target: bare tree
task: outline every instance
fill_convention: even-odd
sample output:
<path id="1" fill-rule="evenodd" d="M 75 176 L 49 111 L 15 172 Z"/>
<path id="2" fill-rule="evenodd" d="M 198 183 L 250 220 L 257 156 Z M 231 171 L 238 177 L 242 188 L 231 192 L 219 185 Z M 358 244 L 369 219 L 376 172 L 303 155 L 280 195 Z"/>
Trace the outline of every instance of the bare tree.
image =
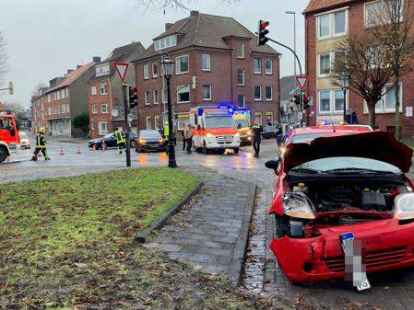
<path id="1" fill-rule="evenodd" d="M 333 77 L 336 85 L 341 85 L 344 73 L 348 76 L 348 88 L 352 91 L 360 96 L 364 100 L 367 105 L 369 116 L 369 123 L 372 127 L 376 126 L 375 108 L 377 104 L 385 94 L 387 90 L 386 85 L 392 80 L 392 70 L 387 66 L 383 65 L 388 62 L 389 55 L 386 50 L 379 46 L 379 42 L 375 36 L 370 33 L 364 33 L 359 35 L 355 34 L 337 44 L 337 51 L 335 55 L 335 62 L 333 68 Z"/>
<path id="2" fill-rule="evenodd" d="M 387 66 L 391 68 L 393 74 L 393 78 L 395 93 L 395 135 L 398 140 L 401 136 L 401 120 L 400 113 L 401 99 L 400 94 L 401 78 L 410 72 L 414 70 L 414 6 L 413 1 L 403 0 L 384 0 L 377 7 L 375 14 L 375 24 L 370 30 L 380 43 L 381 46 L 388 51 L 389 55 Z"/>
<path id="3" fill-rule="evenodd" d="M 188 6 L 189 4 L 194 3 L 201 2 L 201 0 L 139 0 L 141 3 L 148 7 L 152 7 L 153 6 L 165 9 L 168 8 L 175 8 L 187 10 L 189 11 L 190 9 Z M 239 0 L 217 0 L 226 3 L 231 3 L 241 1 Z"/>
<path id="4" fill-rule="evenodd" d="M 4 77 L 7 71 L 7 60 L 8 60 L 6 48 L 6 43 L 4 38 L 1 32 L 0 33 L 0 82 L 1 84 L 4 80 Z"/>

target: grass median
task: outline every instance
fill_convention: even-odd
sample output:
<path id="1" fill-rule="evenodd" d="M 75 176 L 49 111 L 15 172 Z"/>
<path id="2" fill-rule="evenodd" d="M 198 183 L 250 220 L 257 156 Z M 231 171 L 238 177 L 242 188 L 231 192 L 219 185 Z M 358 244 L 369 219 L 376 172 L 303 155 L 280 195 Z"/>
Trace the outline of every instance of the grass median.
<path id="1" fill-rule="evenodd" d="M 198 185 L 198 179 L 183 171 L 167 169 L 140 169 L 117 171 L 91 175 L 7 184 L 0 186 L 0 308 L 11 309 L 201 309 L 218 309 L 263 308 L 261 305 L 231 288 L 224 278 L 205 275 L 184 264 L 169 260 L 161 253 L 142 247 L 133 241 L 136 232 L 147 227 L 162 214 L 179 202 Z"/>

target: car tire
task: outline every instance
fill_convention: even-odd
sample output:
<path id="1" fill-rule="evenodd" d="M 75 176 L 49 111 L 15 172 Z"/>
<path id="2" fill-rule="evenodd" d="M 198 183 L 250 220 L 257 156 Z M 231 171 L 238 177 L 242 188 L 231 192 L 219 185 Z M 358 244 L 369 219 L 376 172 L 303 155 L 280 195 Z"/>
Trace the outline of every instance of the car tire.
<path id="1" fill-rule="evenodd" d="M 208 150 L 205 141 L 203 144 L 202 153 L 206 155 L 208 154 Z"/>
<path id="2" fill-rule="evenodd" d="M 224 155 L 225 151 L 225 149 L 220 149 L 216 152 L 220 155 Z"/>
<path id="3" fill-rule="evenodd" d="M 6 160 L 8 156 L 8 152 L 6 148 L 7 147 L 1 146 L 0 147 L 0 163 L 1 163 Z"/>
<path id="4" fill-rule="evenodd" d="M 239 152 L 239 148 L 234 148 L 234 154 L 236 154 L 236 156 Z"/>

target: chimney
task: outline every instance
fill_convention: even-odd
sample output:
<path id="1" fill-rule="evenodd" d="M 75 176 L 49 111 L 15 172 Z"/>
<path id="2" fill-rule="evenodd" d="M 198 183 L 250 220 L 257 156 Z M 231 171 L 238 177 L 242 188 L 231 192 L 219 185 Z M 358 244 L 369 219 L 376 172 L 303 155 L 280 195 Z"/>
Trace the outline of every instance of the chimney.
<path id="1" fill-rule="evenodd" d="M 167 31 L 174 25 L 171 23 L 166 23 L 165 26 L 165 31 Z"/>
<path id="2" fill-rule="evenodd" d="M 92 61 L 93 59 L 93 63 L 100 63 L 101 61 L 101 57 L 96 56 L 94 57 L 93 57 Z"/>
<path id="3" fill-rule="evenodd" d="M 191 11 L 190 16 L 195 17 L 199 16 L 199 11 L 193 11 L 195 10 Z"/>

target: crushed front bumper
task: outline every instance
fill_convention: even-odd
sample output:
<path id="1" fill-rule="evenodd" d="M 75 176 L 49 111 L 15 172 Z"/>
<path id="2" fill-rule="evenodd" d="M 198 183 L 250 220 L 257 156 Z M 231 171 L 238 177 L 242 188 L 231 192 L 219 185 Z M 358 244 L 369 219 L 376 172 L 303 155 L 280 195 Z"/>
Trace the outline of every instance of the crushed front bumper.
<path id="1" fill-rule="evenodd" d="M 321 229 L 321 235 L 313 238 L 296 239 L 287 237 L 272 240 L 270 247 L 277 259 L 279 264 L 289 280 L 295 283 L 304 283 L 315 282 L 333 279 L 345 279 L 345 257 L 341 246 L 340 235 L 347 232 L 353 232 L 355 239 L 360 241 L 362 248 L 362 260 L 367 272 L 378 272 L 395 269 L 400 269 L 414 266 L 414 223 L 401 225 L 397 220 L 391 219 L 361 224 Z"/>

